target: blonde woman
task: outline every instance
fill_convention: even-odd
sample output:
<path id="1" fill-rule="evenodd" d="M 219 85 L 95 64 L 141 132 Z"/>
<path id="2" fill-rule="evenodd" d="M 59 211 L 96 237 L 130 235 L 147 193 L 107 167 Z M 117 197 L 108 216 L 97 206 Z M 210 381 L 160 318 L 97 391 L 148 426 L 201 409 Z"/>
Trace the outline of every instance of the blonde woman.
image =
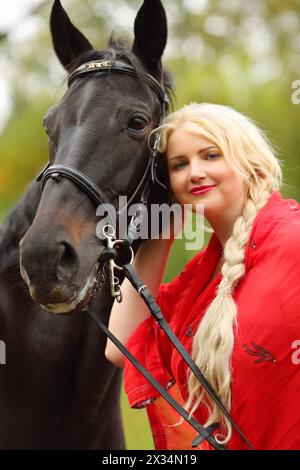
<path id="1" fill-rule="evenodd" d="M 246 437 L 256 449 L 300 449 L 300 410 L 299 406 L 300 374 L 300 205 L 294 200 L 283 199 L 279 191 L 282 183 L 282 174 L 279 162 L 264 135 L 251 120 L 229 107 L 212 104 L 190 104 L 168 116 L 160 128 L 160 150 L 167 160 L 171 188 L 180 204 L 203 204 L 204 215 L 214 231 L 207 248 L 200 251 L 171 283 L 160 284 L 173 240 L 148 240 L 139 248 L 134 265 L 138 273 L 155 297 L 171 327 L 190 354 Z M 109 326 L 111 330 L 188 411 L 202 424 L 221 423 L 215 434 L 216 438 L 230 449 L 247 449 L 248 447 L 203 389 L 149 313 L 145 305 L 126 279 L 123 284 L 124 301 L 113 306 Z M 131 407 L 147 407 L 156 449 L 190 449 L 195 432 L 173 412 L 152 387 L 108 340 L 106 351 L 107 358 L 120 367 L 125 367 L 125 387 Z M 210 445 L 205 441 L 199 448 L 210 449 Z"/>

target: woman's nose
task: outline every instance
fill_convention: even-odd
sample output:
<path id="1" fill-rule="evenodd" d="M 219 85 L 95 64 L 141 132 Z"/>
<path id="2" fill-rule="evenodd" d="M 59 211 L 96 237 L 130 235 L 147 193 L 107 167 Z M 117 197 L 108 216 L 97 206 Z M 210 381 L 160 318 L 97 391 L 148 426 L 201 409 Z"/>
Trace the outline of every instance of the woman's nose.
<path id="1" fill-rule="evenodd" d="M 207 174 L 204 167 L 203 168 L 203 164 L 198 160 L 198 161 L 194 161 L 190 162 L 190 170 L 189 177 L 190 181 L 197 181 L 203 179 L 207 177 Z"/>

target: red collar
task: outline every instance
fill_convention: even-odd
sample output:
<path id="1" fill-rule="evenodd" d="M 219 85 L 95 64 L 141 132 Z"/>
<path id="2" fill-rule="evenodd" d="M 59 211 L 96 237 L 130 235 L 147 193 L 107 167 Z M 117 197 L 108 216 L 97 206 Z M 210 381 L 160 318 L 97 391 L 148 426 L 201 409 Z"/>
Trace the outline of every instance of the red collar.
<path id="1" fill-rule="evenodd" d="M 252 228 L 245 250 L 245 259 L 246 271 L 251 267 L 259 250 L 277 225 L 289 214 L 300 209 L 299 203 L 292 199 L 284 199 L 278 191 L 274 191 L 265 206 L 260 210 L 255 219 Z"/>
<path id="2" fill-rule="evenodd" d="M 299 210 L 300 206 L 297 202 L 291 199 L 283 199 L 279 192 L 274 191 L 265 206 L 260 210 L 255 219 L 253 225 L 245 250 L 245 262 L 246 272 L 250 269 L 258 252 L 260 247 L 277 224 L 281 222 L 291 211 Z M 201 295 L 203 301 L 211 299 L 212 288 L 215 291 L 223 275 L 217 276 L 211 283 L 209 281 L 215 269 L 216 265 L 223 250 L 223 248 L 216 235 L 213 232 L 203 256 L 199 260 L 199 267 L 197 267 L 196 273 L 189 289 L 189 295 L 185 297 L 181 308 L 185 311 L 190 311 L 198 296 Z"/>

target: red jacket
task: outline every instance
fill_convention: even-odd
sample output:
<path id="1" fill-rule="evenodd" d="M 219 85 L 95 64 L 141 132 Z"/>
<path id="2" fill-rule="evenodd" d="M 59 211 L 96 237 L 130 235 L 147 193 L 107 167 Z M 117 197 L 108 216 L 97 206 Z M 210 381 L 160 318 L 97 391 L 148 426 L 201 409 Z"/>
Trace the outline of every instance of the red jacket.
<path id="1" fill-rule="evenodd" d="M 282 198 L 279 192 L 274 192 L 267 203 L 256 216 L 246 248 L 245 258 L 246 274 L 235 289 L 234 296 L 238 309 L 238 328 L 235 334 L 235 343 L 232 359 L 233 374 L 232 379 L 232 416 L 255 449 L 300 449 L 300 250 L 300 205 L 295 201 Z M 171 327 L 187 350 L 191 353 L 192 338 L 207 307 L 214 297 L 221 275 L 209 282 L 222 249 L 214 233 L 207 248 L 198 253 L 186 266 L 182 273 L 170 283 L 161 285 L 157 301 Z M 130 350 L 155 377 L 164 386 L 182 403 L 187 399 L 186 365 L 152 317 L 142 323 L 132 335 L 127 345 Z M 179 417 L 132 365 L 126 359 L 124 379 L 125 388 L 131 408 L 146 407 L 153 434 L 156 449 L 191 449 L 191 442 L 196 433 L 186 422 L 178 426 L 169 426 L 179 421 Z M 232 449 L 248 449 L 246 444 L 233 429 L 233 435 L 228 447 Z M 207 415 L 200 406 L 194 416 L 203 424 Z M 211 449 L 206 441 L 197 449 Z"/>

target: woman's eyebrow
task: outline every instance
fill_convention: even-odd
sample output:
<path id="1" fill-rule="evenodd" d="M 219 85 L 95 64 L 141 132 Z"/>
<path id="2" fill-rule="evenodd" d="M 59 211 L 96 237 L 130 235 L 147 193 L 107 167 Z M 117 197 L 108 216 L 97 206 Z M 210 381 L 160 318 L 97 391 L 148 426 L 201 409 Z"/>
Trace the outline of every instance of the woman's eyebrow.
<path id="1" fill-rule="evenodd" d="M 201 153 L 205 151 L 210 149 L 215 148 L 217 149 L 218 147 L 214 145 L 215 146 L 212 146 L 206 147 L 200 150 L 199 153 Z M 169 161 L 176 159 L 183 158 L 184 158 L 184 155 L 177 155 L 179 156 L 175 156 L 169 159 Z"/>

